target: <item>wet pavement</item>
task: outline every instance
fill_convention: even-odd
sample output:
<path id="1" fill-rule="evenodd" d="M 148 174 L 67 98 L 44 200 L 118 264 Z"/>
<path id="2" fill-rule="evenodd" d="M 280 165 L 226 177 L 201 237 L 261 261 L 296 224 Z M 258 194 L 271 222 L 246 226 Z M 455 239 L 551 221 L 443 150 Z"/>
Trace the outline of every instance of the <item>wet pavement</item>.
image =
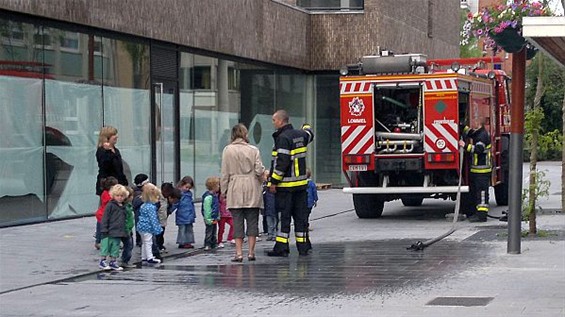
<path id="1" fill-rule="evenodd" d="M 158 266 L 129 270 L 122 272 L 100 273 L 75 279 L 69 279 L 64 282 L 83 281 L 90 279 L 118 281 L 150 281 L 157 284 L 197 285 L 207 288 L 250 291 L 262 294 L 286 294 L 292 289 L 292 293 L 307 297 L 314 297 L 338 294 L 350 294 L 375 292 L 380 293 L 399 292 L 450 277 L 463 269 L 467 270 L 485 263 L 493 251 L 477 243 L 469 242 L 464 243 L 449 241 L 423 251 L 410 251 L 405 248 L 415 241 L 409 240 L 386 240 L 349 243 L 330 243 L 316 245 L 314 251 L 308 256 L 299 256 L 292 252 L 289 258 L 273 258 L 259 255 L 257 261 L 232 264 L 225 250 L 198 255 L 198 265 L 187 264 L 187 258 L 170 259 Z M 223 264 L 212 264 L 219 261 Z"/>
<path id="2" fill-rule="evenodd" d="M 93 245 L 94 218 L 90 217 L 49 223 L 0 229 L 0 316 L 246 316 L 440 316 L 526 316 L 565 317 L 565 215 L 560 212 L 559 183 L 553 183 L 550 197 L 542 202 L 545 212 L 538 215 L 538 229 L 550 234 L 543 238 L 522 238 L 522 254 L 512 255 L 506 251 L 507 225 L 494 219 L 482 224 L 457 223 L 457 229 L 452 235 L 422 251 L 406 250 L 411 244 L 439 236 L 452 226 L 445 216 L 453 211 L 454 203 L 427 199 L 421 207 L 405 208 L 398 202 L 387 203 L 382 219 L 357 219 L 352 209 L 351 197 L 338 190 L 319 191 L 320 200 L 312 215 L 314 251 L 308 257 L 299 257 L 293 244 L 289 258 L 269 258 L 263 252 L 272 248 L 273 242 L 260 241 L 257 246 L 257 262 L 232 263 L 234 248 L 230 246 L 210 252 L 175 248 L 176 228 L 171 218 L 164 238 L 169 251 L 162 265 L 154 267 L 145 266 L 118 272 L 100 272 L 97 267 L 99 256 Z M 194 225 L 198 248 L 202 244 L 204 229 L 201 219 Z M 507 208 L 491 205 L 491 215 L 498 216 Z M 139 259 L 139 248 L 134 249 L 134 259 Z M 560 175 L 560 171 L 550 171 L 547 175 Z M 523 231 L 529 224 L 522 222 Z"/>

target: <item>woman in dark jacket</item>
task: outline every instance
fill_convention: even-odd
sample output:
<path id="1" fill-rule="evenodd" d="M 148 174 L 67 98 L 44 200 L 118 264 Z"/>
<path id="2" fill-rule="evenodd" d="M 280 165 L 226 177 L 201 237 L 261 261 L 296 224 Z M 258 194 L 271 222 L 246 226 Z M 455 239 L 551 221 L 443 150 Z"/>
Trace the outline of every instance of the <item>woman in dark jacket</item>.
<path id="1" fill-rule="evenodd" d="M 117 129 L 111 126 L 105 126 L 100 130 L 96 154 L 96 157 L 99 168 L 96 185 L 96 194 L 101 196 L 102 190 L 101 181 L 110 175 L 117 179 L 119 184 L 126 186 L 128 185 L 128 181 L 124 173 L 122 158 L 119 150 L 115 146 L 118 139 L 118 133 Z"/>

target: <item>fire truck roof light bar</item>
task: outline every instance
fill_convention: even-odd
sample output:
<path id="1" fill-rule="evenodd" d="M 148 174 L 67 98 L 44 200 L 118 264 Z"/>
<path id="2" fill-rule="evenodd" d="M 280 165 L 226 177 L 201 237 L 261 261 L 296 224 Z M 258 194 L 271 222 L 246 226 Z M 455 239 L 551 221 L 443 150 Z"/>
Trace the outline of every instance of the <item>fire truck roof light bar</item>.
<path id="1" fill-rule="evenodd" d="M 343 193 L 350 194 L 400 194 L 411 193 L 422 194 L 445 193 L 457 193 L 458 189 L 458 186 L 436 186 L 432 187 L 385 187 L 387 188 L 379 187 L 359 187 L 355 188 L 349 187 L 343 187 Z M 461 192 L 465 193 L 469 192 L 469 186 L 461 186 Z"/>

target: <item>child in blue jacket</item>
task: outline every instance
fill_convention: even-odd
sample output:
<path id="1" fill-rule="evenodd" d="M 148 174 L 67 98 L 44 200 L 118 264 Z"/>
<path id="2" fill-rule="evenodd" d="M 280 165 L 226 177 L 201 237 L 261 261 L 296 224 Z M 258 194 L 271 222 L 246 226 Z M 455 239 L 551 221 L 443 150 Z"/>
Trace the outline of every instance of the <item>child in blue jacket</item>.
<path id="1" fill-rule="evenodd" d="M 153 184 L 148 183 L 143 186 L 142 195 L 143 204 L 141 205 L 139 213 L 139 221 L 137 225 L 137 230 L 140 234 L 142 239 L 142 246 L 141 251 L 142 265 L 147 264 L 157 264 L 161 263 L 161 260 L 155 257 L 153 253 L 153 241 L 154 237 L 162 232 L 162 229 L 157 214 L 158 207 L 157 207 L 161 194 L 159 189 Z"/>
<path id="2" fill-rule="evenodd" d="M 181 199 L 178 203 L 176 210 L 176 224 L 178 227 L 177 243 L 179 248 L 187 249 L 194 248 L 193 244 L 195 241 L 193 227 L 196 217 L 193 198 L 191 190 L 194 186 L 194 182 L 193 178 L 189 176 L 186 176 L 181 179 L 177 185 L 177 187 L 182 193 Z"/>
<path id="3" fill-rule="evenodd" d="M 308 249 L 312 249 L 309 237 L 309 233 L 312 229 L 310 227 L 309 220 L 312 209 L 317 206 L 318 197 L 317 192 L 317 186 L 314 181 L 311 180 L 311 173 L 310 169 L 306 169 L 306 173 L 308 181 L 307 188 L 307 204 L 308 212 L 306 220 L 306 230 Z"/>

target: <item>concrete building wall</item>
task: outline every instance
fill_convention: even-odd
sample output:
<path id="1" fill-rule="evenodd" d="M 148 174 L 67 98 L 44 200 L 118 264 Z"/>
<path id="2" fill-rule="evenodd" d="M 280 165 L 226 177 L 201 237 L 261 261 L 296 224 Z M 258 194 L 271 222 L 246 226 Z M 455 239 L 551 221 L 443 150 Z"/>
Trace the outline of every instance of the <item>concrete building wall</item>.
<path id="1" fill-rule="evenodd" d="M 292 1 L 242 0 L 194 0 L 190 1 L 168 0 L 105 0 L 87 1 L 65 0 L 0 0 L 0 8 L 13 11 L 125 33 L 233 56 L 307 70 L 336 70 L 344 64 L 356 61 L 360 56 L 375 53 L 378 45 L 400 52 L 421 52 L 431 57 L 453 57 L 458 55 L 459 2 L 450 0 L 366 0 L 364 13 L 342 13 L 312 14 L 291 7 Z M 428 10 L 432 3 L 433 35 L 428 38 Z"/>
<path id="2" fill-rule="evenodd" d="M 365 0 L 364 13 L 342 14 L 341 13 L 317 15 L 312 15 L 312 69 L 336 69 L 346 64 L 355 62 L 362 56 L 376 54 L 378 46 L 397 52 L 423 53 L 432 58 L 459 57 L 459 2 L 444 0 L 415 1 L 411 0 Z M 429 21 L 431 29 L 430 37 L 428 35 Z"/>

